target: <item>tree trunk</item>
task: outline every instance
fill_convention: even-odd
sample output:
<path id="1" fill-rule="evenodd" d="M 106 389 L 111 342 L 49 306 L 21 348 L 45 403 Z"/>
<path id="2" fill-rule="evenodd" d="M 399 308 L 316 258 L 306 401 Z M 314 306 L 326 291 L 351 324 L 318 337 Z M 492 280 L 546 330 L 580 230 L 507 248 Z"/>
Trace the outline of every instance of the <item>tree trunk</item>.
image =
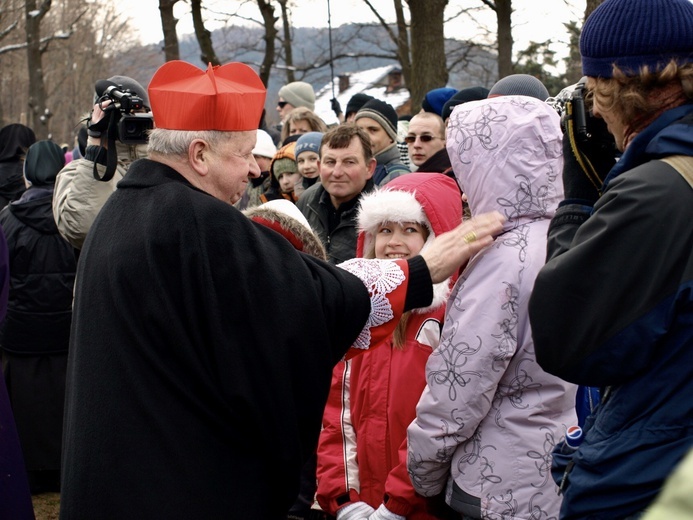
<path id="1" fill-rule="evenodd" d="M 42 56 L 40 45 L 41 22 L 51 6 L 51 0 L 43 0 L 38 7 L 36 0 L 26 0 L 25 5 L 26 34 L 27 48 L 27 61 L 29 77 L 29 92 L 27 126 L 33 129 L 38 140 L 47 139 L 50 135 L 50 118 L 52 114 L 46 106 L 46 92 L 43 75 Z"/>
<path id="2" fill-rule="evenodd" d="M 411 83 L 412 69 L 409 42 L 409 33 L 404 14 L 402 0 L 394 0 L 394 4 L 396 15 L 397 31 L 397 39 L 396 43 L 398 51 L 398 54 L 405 85 L 408 87 Z"/>
<path id="3" fill-rule="evenodd" d="M 265 42 L 264 56 L 261 66 L 259 75 L 265 87 L 269 84 L 269 80 L 271 73 L 271 69 L 274 64 L 275 56 L 275 43 L 277 35 L 277 31 L 275 24 L 278 19 L 274 14 L 274 7 L 270 4 L 269 0 L 257 0 L 263 21 L 264 34 L 263 38 Z"/>
<path id="4" fill-rule="evenodd" d="M 411 96 L 411 113 L 414 114 L 420 111 L 421 106 L 425 93 L 432 89 L 446 86 L 448 79 L 444 41 L 444 10 L 449 0 L 407 0 L 410 11 L 411 27 L 410 31 L 411 39 L 412 60 L 411 81 L 408 86 Z"/>
<path id="5" fill-rule="evenodd" d="M 159 5 L 164 41 L 164 47 L 165 61 L 180 60 L 179 44 L 177 36 L 176 27 L 178 20 L 174 17 L 173 10 L 174 6 L 179 0 L 159 0 Z"/>
<path id="6" fill-rule="evenodd" d="M 193 22 L 195 32 L 201 52 L 201 59 L 204 65 L 206 66 L 210 63 L 215 66 L 221 64 L 214 50 L 210 31 L 205 28 L 201 12 L 201 0 L 191 0 L 191 6 Z"/>
<path id="7" fill-rule="evenodd" d="M 586 0 L 586 4 L 584 16 L 584 20 L 586 20 L 591 13 L 605 0 Z"/>
<path id="8" fill-rule="evenodd" d="M 283 40 L 282 44 L 283 46 L 286 69 L 287 84 L 295 81 L 292 47 L 292 40 L 291 29 L 287 4 L 288 0 L 278 0 L 281 8 L 281 14 L 283 29 Z"/>
<path id="9" fill-rule="evenodd" d="M 498 58 L 498 78 L 500 79 L 513 73 L 513 61 L 512 57 L 513 51 L 513 43 L 511 17 L 512 17 L 512 0 L 495 0 L 495 8 L 497 20 Z"/>

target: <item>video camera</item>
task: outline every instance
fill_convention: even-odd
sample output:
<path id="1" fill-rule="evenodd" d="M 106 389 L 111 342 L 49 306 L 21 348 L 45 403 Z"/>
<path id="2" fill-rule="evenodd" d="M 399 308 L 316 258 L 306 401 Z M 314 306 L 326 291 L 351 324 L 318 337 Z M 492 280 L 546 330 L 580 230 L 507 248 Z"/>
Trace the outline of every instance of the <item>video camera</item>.
<path id="1" fill-rule="evenodd" d="M 102 132 L 106 130 L 105 126 L 110 124 L 111 117 L 117 117 L 113 114 L 117 111 L 120 114 L 115 127 L 115 134 L 114 138 L 124 144 L 131 145 L 146 144 L 148 140 L 148 132 L 154 127 L 152 115 L 148 112 L 149 108 L 144 103 L 142 99 L 134 92 L 108 80 L 98 80 L 94 88 L 99 96 L 97 102 L 106 115 L 112 115 L 103 119 L 104 128 L 96 128 L 102 122 L 89 126 Z M 106 99 L 112 101 L 107 105 L 101 105 Z M 142 110 L 147 110 L 147 112 L 138 112 Z"/>

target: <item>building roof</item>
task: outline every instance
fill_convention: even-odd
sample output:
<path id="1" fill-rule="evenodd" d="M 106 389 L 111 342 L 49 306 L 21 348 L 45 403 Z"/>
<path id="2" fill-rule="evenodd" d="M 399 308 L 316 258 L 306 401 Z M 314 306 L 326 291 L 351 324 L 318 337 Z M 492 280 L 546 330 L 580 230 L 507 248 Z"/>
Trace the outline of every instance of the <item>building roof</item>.
<path id="1" fill-rule="evenodd" d="M 332 81 L 316 91 L 315 111 L 327 125 L 338 124 L 337 118 L 332 110 L 330 101 L 333 97 L 337 98 L 343 111 L 345 110 L 348 102 L 354 94 L 364 93 L 388 103 L 396 110 L 409 100 L 410 94 L 407 88 L 400 88 L 393 92 L 387 93 L 388 76 L 391 71 L 400 68 L 396 65 L 389 65 L 358 72 L 349 73 L 349 86 L 344 91 L 339 92 L 340 77 L 335 77 Z M 332 86 L 334 84 L 334 97 Z"/>

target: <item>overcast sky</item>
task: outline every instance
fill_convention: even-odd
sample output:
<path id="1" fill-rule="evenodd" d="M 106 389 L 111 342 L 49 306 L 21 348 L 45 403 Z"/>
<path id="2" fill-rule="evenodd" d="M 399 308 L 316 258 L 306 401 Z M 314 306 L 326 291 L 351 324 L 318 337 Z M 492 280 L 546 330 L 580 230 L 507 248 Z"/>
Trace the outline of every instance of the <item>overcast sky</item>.
<path id="1" fill-rule="evenodd" d="M 540 42 L 552 38 L 566 42 L 568 36 L 563 24 L 573 20 L 582 20 L 585 7 L 585 0 L 553 0 L 549 2 L 533 0 L 513 0 L 514 13 L 513 18 L 514 26 L 513 33 L 515 50 L 523 49 L 531 41 Z M 138 13 L 131 17 L 133 27 L 139 32 L 141 40 L 145 43 L 156 43 L 163 39 L 157 0 L 119 0 L 115 3 L 123 13 Z M 326 27 L 328 19 L 328 0 L 295 0 L 295 6 L 292 10 L 292 22 L 294 26 Z M 375 18 L 362 0 L 330 0 L 331 23 L 333 27 L 352 22 L 376 22 Z M 177 2 L 174 15 L 179 18 L 178 35 L 193 33 L 192 21 L 188 4 L 184 2 Z M 474 25 L 460 18 L 446 24 L 446 36 L 451 37 L 473 37 Z M 385 20 L 394 21 L 393 0 L 371 0 Z M 211 12 L 215 10 L 228 12 L 229 6 L 238 4 L 227 0 L 203 0 L 203 6 L 208 6 Z M 480 21 L 489 27 L 495 27 L 495 15 L 489 8 L 479 15 Z M 450 16 L 454 11 L 454 6 L 463 3 L 459 0 L 451 0 L 445 15 Z M 257 7 L 242 13 L 259 19 Z M 558 46 L 552 47 L 558 54 L 559 59 L 565 56 L 564 47 Z M 213 29 L 219 26 L 211 19 L 206 19 L 207 29 Z M 208 13 L 210 17 L 215 15 Z"/>

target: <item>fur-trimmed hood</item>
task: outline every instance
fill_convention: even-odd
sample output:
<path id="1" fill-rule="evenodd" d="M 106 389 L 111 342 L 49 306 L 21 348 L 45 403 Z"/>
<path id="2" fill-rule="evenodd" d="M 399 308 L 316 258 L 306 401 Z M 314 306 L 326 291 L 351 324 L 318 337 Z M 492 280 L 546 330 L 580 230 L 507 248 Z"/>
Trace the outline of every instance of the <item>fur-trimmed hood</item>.
<path id="1" fill-rule="evenodd" d="M 246 210 L 243 213 L 252 220 L 276 231 L 289 240 L 296 249 L 322 260 L 327 260 L 326 252 L 320 240 L 313 231 L 308 222 L 295 204 L 285 199 L 276 199 Z"/>
<path id="2" fill-rule="evenodd" d="M 454 180 L 445 175 L 437 173 L 416 173 L 404 174 L 394 179 L 376 191 L 362 195 L 357 220 L 358 229 L 357 256 L 362 257 L 372 251 L 375 233 L 382 222 L 417 222 L 425 225 L 429 232 L 424 248 L 425 249 L 435 237 L 458 226 L 462 221 L 462 209 L 461 194 Z M 432 304 L 424 309 L 417 309 L 416 312 L 427 312 L 438 307 L 446 302 L 450 289 L 456 277 L 434 285 L 434 295 Z"/>

